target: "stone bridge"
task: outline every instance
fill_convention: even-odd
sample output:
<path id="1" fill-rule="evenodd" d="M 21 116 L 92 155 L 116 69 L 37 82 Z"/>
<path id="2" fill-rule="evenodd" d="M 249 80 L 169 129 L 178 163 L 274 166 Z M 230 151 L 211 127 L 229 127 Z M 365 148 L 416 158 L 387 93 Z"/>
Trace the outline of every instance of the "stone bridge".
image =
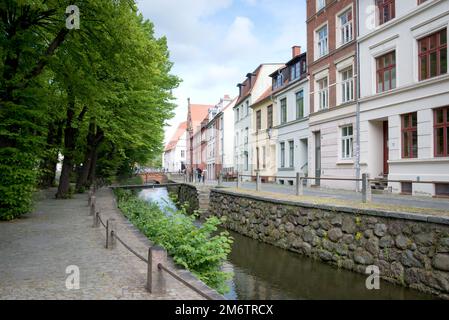
<path id="1" fill-rule="evenodd" d="M 155 172 L 150 172 L 148 173 L 141 173 L 140 175 L 143 181 L 143 183 L 148 183 L 165 184 L 169 182 L 167 177 L 165 173 Z"/>

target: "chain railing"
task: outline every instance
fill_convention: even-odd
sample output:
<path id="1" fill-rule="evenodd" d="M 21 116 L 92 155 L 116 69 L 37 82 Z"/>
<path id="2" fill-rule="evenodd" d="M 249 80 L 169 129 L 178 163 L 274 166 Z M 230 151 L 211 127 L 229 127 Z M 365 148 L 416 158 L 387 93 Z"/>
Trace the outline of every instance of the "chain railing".
<path id="1" fill-rule="evenodd" d="M 104 222 L 99 211 L 96 208 L 96 200 L 95 191 L 91 189 L 88 196 L 89 214 L 93 216 L 93 227 L 97 229 L 101 225 L 106 229 L 106 239 L 105 248 L 110 249 L 114 249 L 117 241 L 125 248 L 143 262 L 147 264 L 147 282 L 146 287 L 149 292 L 153 294 L 162 294 L 166 293 L 166 282 L 163 273 L 167 273 L 172 277 L 187 287 L 206 299 L 213 300 L 223 298 L 217 294 L 215 298 L 190 283 L 177 273 L 167 267 L 167 253 L 165 249 L 159 246 L 153 246 L 148 249 L 148 258 L 146 258 L 135 250 L 121 238 L 119 236 L 116 229 L 116 222 L 114 218 L 109 218 Z"/>

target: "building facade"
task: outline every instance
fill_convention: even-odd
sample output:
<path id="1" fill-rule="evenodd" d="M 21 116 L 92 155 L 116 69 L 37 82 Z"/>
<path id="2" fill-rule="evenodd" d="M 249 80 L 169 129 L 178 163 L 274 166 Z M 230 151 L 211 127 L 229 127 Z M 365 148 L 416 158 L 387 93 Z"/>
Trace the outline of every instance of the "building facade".
<path id="1" fill-rule="evenodd" d="M 449 0 L 408 1 L 378 0 L 360 0 L 360 12 L 359 21 L 368 21 L 360 24 L 359 48 L 361 57 L 360 116 L 361 156 L 362 170 L 375 178 L 386 178 L 399 182 L 391 182 L 387 185 L 393 192 L 420 195 L 449 195 L 449 76 L 447 72 L 447 40 L 449 25 Z M 413 183 L 407 181 L 434 181 L 435 183 Z"/>
<path id="2" fill-rule="evenodd" d="M 209 109 L 213 107 L 213 105 L 196 104 L 191 104 L 189 98 L 188 101 L 187 128 L 186 158 L 186 170 L 189 176 L 193 177 L 196 169 L 200 168 L 203 171 L 206 167 L 206 128 Z"/>
<path id="3" fill-rule="evenodd" d="M 186 169 L 186 154 L 187 126 L 187 122 L 183 122 L 179 124 L 179 125 L 175 133 L 165 148 L 163 156 L 163 163 L 164 169 L 170 172 L 183 172 L 184 169 Z"/>
<path id="4" fill-rule="evenodd" d="M 318 178 L 328 178 L 337 177 L 356 178 L 358 174 L 357 152 L 354 148 L 356 136 L 356 103 L 357 51 L 356 38 L 357 22 L 356 17 L 357 10 L 355 0 L 307 0 L 307 48 L 308 70 L 310 77 L 309 85 L 310 89 L 309 98 L 310 107 L 309 126 L 309 161 L 308 165 L 310 174 Z M 358 186 L 355 182 L 346 182 L 315 179 L 310 184 L 319 185 L 324 187 L 354 189 Z"/>
<path id="5" fill-rule="evenodd" d="M 271 81 L 270 74 L 282 66 L 282 64 L 261 64 L 252 72 L 247 74 L 246 78 L 243 82 L 238 84 L 239 90 L 239 95 L 236 103 L 233 108 L 234 112 L 234 137 L 235 141 L 234 146 L 234 169 L 244 175 L 252 175 L 254 167 L 254 160 L 252 152 L 251 140 L 252 124 L 252 109 L 249 107 L 262 96 L 271 85 Z"/>
<path id="6" fill-rule="evenodd" d="M 221 98 L 219 103 L 209 110 L 207 129 L 207 148 L 206 152 L 207 174 L 206 178 L 209 180 L 216 180 L 221 172 L 228 171 L 232 168 L 233 136 L 234 131 L 232 126 L 234 125 L 232 108 L 236 102 L 236 98 L 232 99 L 227 94 L 222 98 Z"/>
<path id="7" fill-rule="evenodd" d="M 277 132 L 276 164 L 277 170 L 277 183 L 295 185 L 296 174 L 299 173 L 304 176 L 308 176 L 308 149 L 309 127 L 308 123 L 309 111 L 309 103 L 308 99 L 309 91 L 309 85 L 307 69 L 307 57 L 306 53 L 301 53 L 301 48 L 295 45 L 292 49 L 292 59 L 286 63 L 286 65 L 270 75 L 273 79 L 272 84 L 273 110 L 276 115 L 276 120 L 274 128 Z"/>

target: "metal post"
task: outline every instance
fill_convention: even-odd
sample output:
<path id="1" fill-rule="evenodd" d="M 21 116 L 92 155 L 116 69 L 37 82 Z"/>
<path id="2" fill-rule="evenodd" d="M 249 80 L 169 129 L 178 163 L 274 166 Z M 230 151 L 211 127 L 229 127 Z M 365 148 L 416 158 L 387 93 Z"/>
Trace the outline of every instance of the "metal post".
<path id="1" fill-rule="evenodd" d="M 260 175 L 258 171 L 256 173 L 256 191 L 260 191 Z"/>
<path id="2" fill-rule="evenodd" d="M 222 186 L 223 180 L 223 173 L 221 172 L 219 173 L 218 182 L 218 186 Z"/>
<path id="3" fill-rule="evenodd" d="M 236 187 L 239 188 L 240 186 L 240 175 L 237 171 Z"/>
<path id="4" fill-rule="evenodd" d="M 115 242 L 115 237 L 113 237 L 113 232 L 117 231 L 116 230 L 115 219 L 111 218 L 107 220 L 106 227 L 106 247 L 107 249 L 111 249 L 115 248 L 116 240 Z"/>
<path id="5" fill-rule="evenodd" d="M 94 228 L 98 228 L 99 226 L 99 212 L 95 212 L 94 216 L 93 217 L 93 226 Z"/>
<path id="6" fill-rule="evenodd" d="M 96 196 L 92 196 L 91 198 L 91 202 L 90 207 L 89 215 L 94 215 L 96 206 Z"/>
<path id="7" fill-rule="evenodd" d="M 296 195 L 299 196 L 303 195 L 304 193 L 303 178 L 301 173 L 297 172 L 296 177 Z"/>
<path id="8" fill-rule="evenodd" d="M 371 189 L 369 183 L 369 175 L 365 173 L 363 174 L 362 175 L 362 202 L 365 203 L 369 201 L 371 201 Z"/>
<path id="9" fill-rule="evenodd" d="M 147 289 L 150 293 L 155 294 L 166 294 L 166 283 L 165 279 L 163 275 L 163 270 L 159 269 L 157 265 L 161 264 L 165 266 L 167 261 L 167 252 L 162 247 L 158 246 L 154 246 L 149 248 L 148 257 L 147 282 Z"/>

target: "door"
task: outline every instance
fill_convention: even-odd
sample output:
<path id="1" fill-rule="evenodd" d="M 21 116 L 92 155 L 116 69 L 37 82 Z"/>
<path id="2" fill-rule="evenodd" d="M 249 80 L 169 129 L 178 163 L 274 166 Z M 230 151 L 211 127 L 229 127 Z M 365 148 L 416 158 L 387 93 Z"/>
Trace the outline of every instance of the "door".
<path id="1" fill-rule="evenodd" d="M 315 177 L 317 178 L 315 181 L 315 185 L 319 186 L 320 185 L 321 169 L 321 135 L 319 131 L 317 132 L 315 132 Z"/>
<path id="2" fill-rule="evenodd" d="M 389 174 L 389 167 L 388 163 L 389 157 L 389 138 L 388 121 L 384 121 L 383 124 L 383 139 L 384 137 L 383 146 L 383 172 L 384 176 Z"/>

